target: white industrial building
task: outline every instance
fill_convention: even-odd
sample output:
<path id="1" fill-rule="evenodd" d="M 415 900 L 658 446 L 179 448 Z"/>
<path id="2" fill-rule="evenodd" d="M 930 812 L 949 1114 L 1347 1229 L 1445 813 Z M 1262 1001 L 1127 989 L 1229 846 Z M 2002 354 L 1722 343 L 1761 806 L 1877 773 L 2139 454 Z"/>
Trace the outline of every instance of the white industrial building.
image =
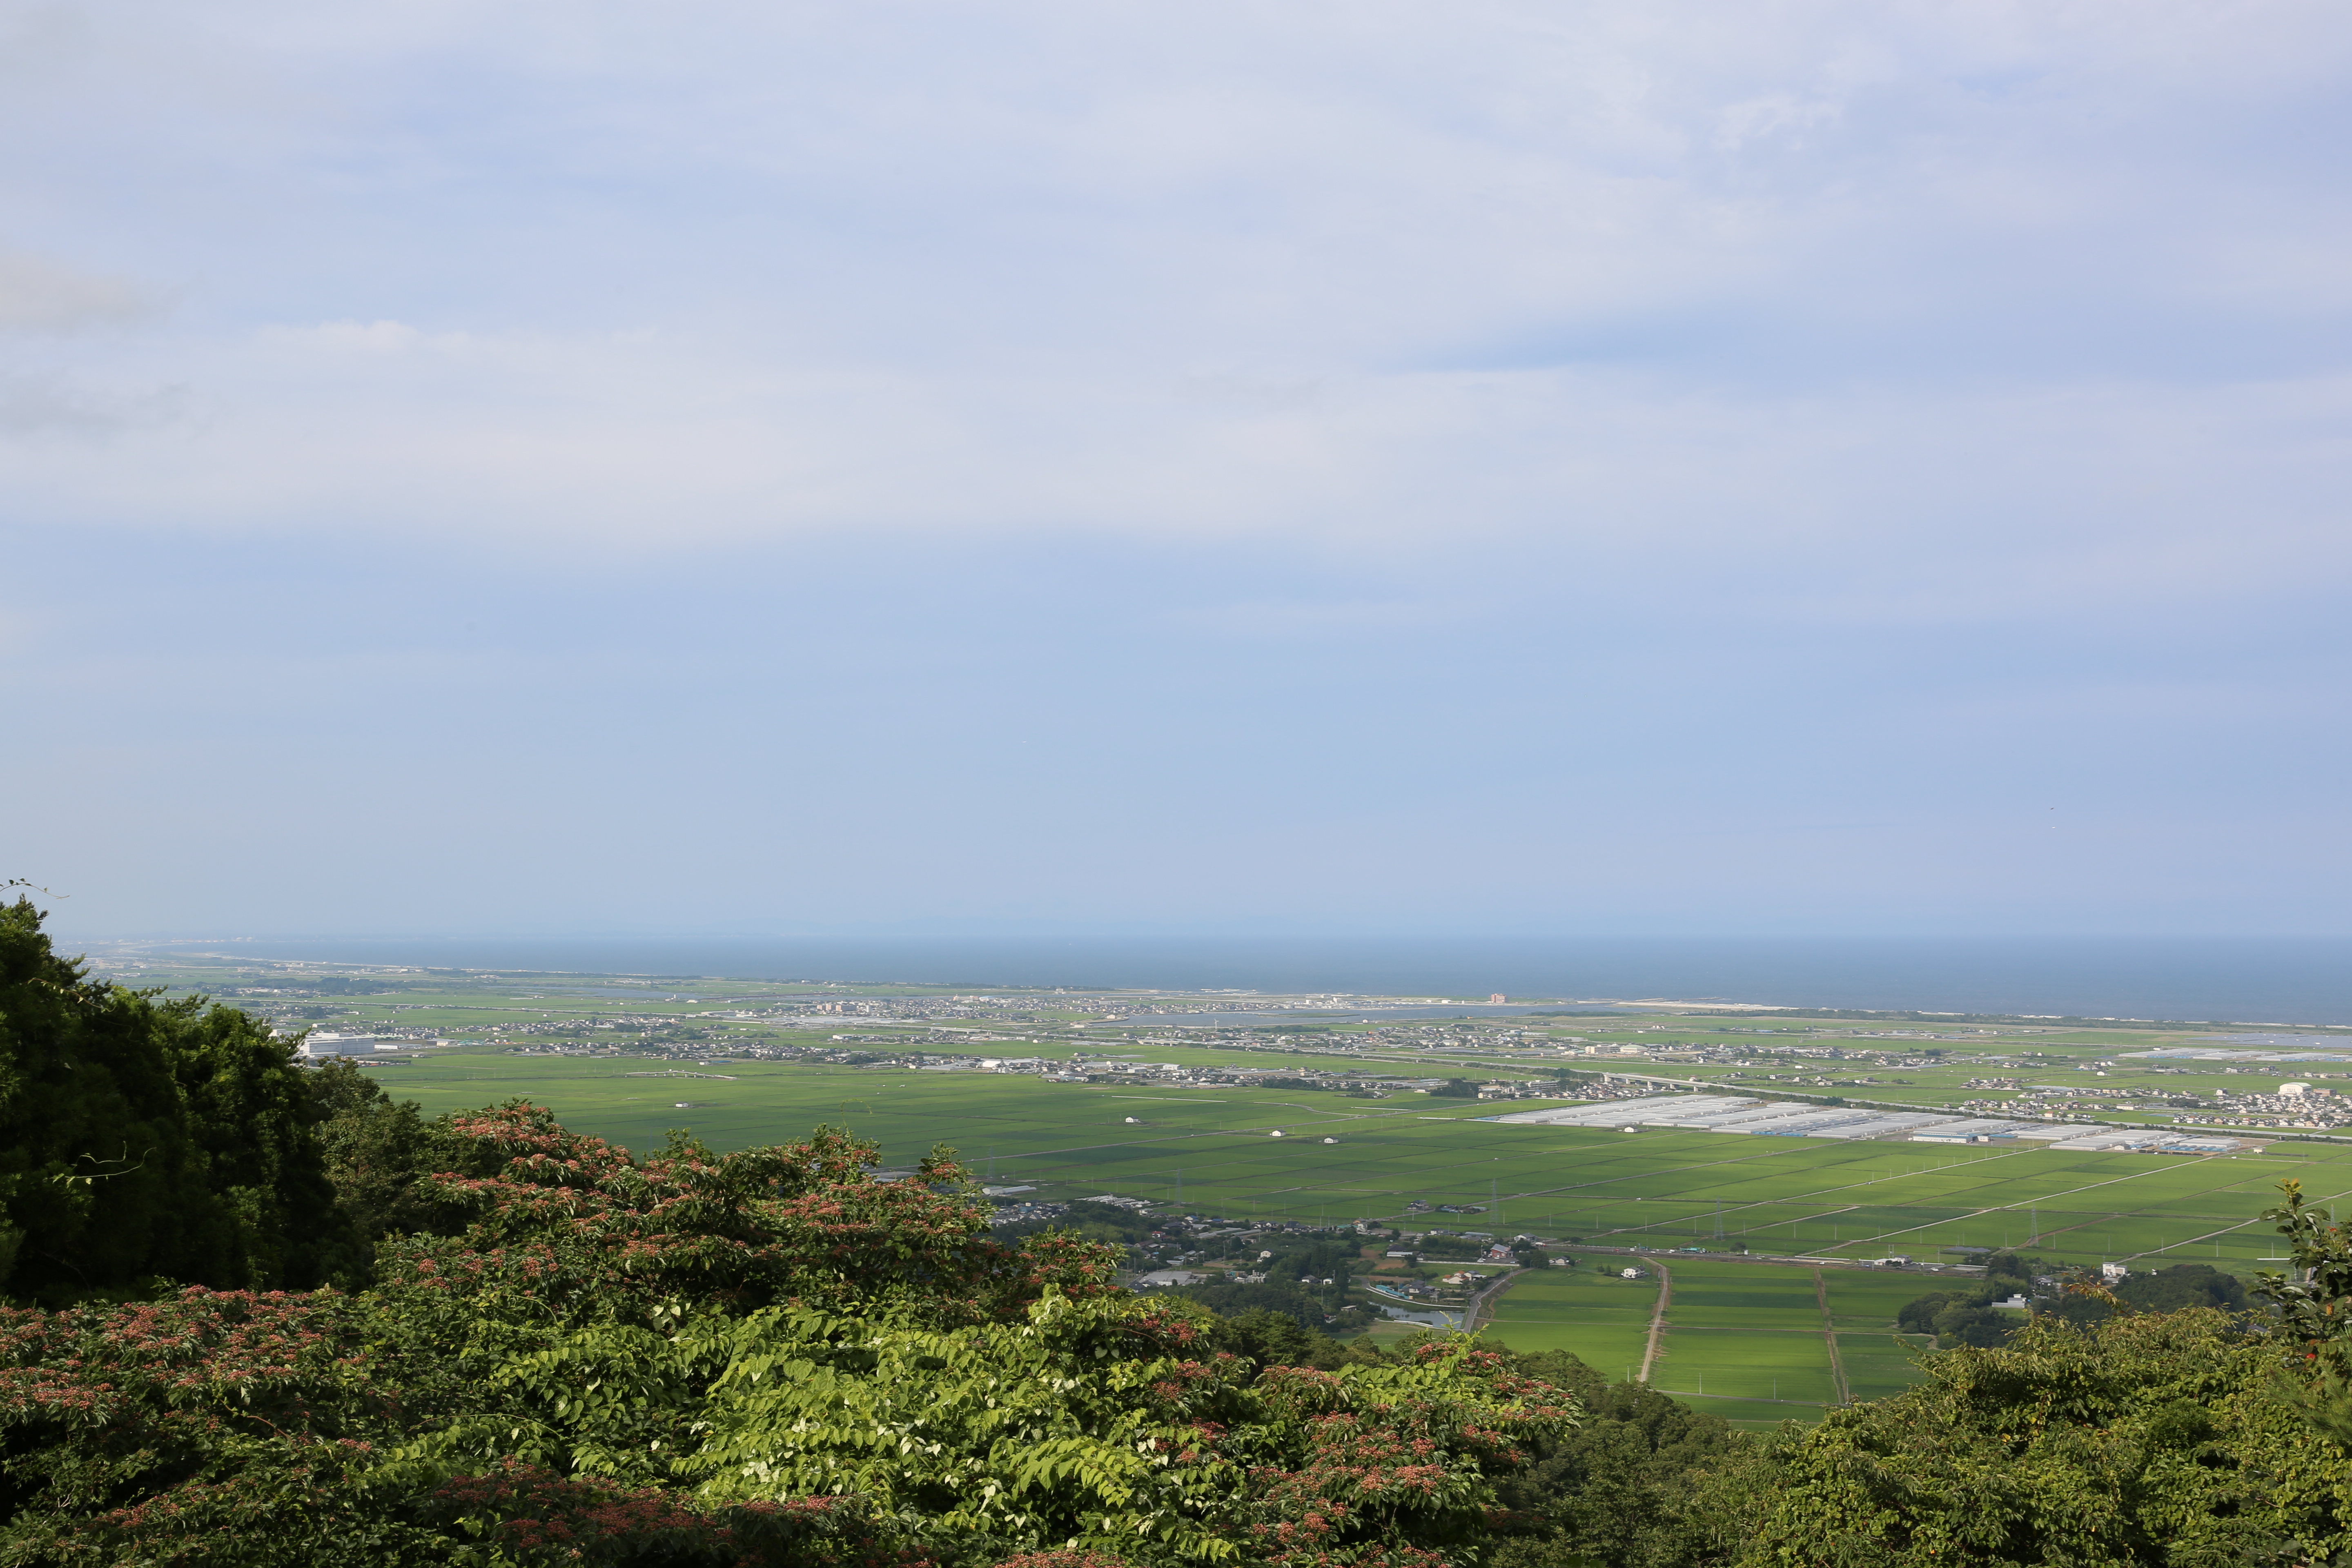
<path id="1" fill-rule="evenodd" d="M 1956 1117 L 1948 1111 L 1899 1112 L 1870 1108 L 1825 1106 L 1801 1101 L 1769 1101 L 1735 1096 L 1662 1094 L 1624 1100 L 1581 1103 L 1478 1119 L 1501 1123 L 1595 1127 L 1656 1128 L 1747 1134 L 1850 1140 L 1905 1136 L 1927 1142 L 1970 1142 L 2039 1133 L 2038 1124 L 1978 1117 Z"/>

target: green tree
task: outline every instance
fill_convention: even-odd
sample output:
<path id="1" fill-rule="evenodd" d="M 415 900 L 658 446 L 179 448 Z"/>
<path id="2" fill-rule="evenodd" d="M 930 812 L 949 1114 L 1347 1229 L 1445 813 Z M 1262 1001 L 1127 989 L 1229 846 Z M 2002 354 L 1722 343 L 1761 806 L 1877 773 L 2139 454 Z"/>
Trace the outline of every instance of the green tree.
<path id="1" fill-rule="evenodd" d="M 2085 1326 L 2044 1314 L 1997 1348 L 1958 1348 L 1926 1359 L 1927 1381 L 1895 1398 L 1829 1412 L 1820 1427 L 1789 1438 L 1771 1454 L 1769 1473 L 1727 1521 L 1748 1565 L 1883 1564 L 1890 1568 L 1948 1568 L 1953 1564 L 2183 1565 L 2326 1560 L 2352 1543 L 2345 1524 L 2352 1481 L 2344 1449 L 2313 1427 L 2280 1393 L 2281 1347 L 2220 1310 L 2192 1309 L 2168 1314 L 2125 1314 Z"/>
<path id="2" fill-rule="evenodd" d="M 2205 1264 L 2183 1263 L 2158 1271 L 2130 1274 L 2112 1287 L 2112 1293 L 2120 1300 L 2142 1311 L 2166 1311 L 2199 1305 L 2234 1311 L 2246 1310 L 2250 1304 L 2246 1289 L 2237 1278 Z"/>
<path id="3" fill-rule="evenodd" d="M 1462 1339 L 1423 1345 L 1406 1361 L 1354 1363 L 1330 1373 L 1299 1368 L 1269 1368 L 1244 1388 L 1225 1363 L 1186 1356 L 1181 1324 L 1140 1318 L 1124 1302 L 1072 1303 L 1050 1295 L 1029 1310 L 1026 1322 L 939 1335 L 910 1334 L 855 1321 L 771 1311 L 728 1328 L 727 1361 L 703 1422 L 711 1436 L 687 1465 L 707 1498 L 741 1501 L 835 1492 L 868 1496 L 883 1508 L 922 1515 L 943 1540 L 992 1540 L 996 1551 L 1090 1550 L 1152 1563 L 1232 1559 L 1275 1563 L 1426 1561 L 1429 1551 L 1475 1546 L 1495 1500 L 1490 1474 L 1516 1469 L 1530 1446 L 1570 1417 L 1556 1389 L 1513 1373 L 1506 1359 Z"/>
<path id="4" fill-rule="evenodd" d="M 89 978 L 81 963 L 58 955 L 29 899 L 0 908 L 0 1286 L 20 1298 L 60 1300 L 134 1289 L 152 1278 L 217 1286 L 306 1287 L 361 1268 L 362 1251 L 338 1210 L 313 1127 L 319 1117 L 291 1044 L 240 1011 L 190 998 L 170 1002 Z"/>
<path id="5" fill-rule="evenodd" d="M 1571 1354 L 1553 1351 L 1517 1357 L 1521 1373 L 1545 1380 L 1578 1400 L 1580 1421 L 1547 1437 L 1537 1463 L 1503 1485 L 1503 1500 L 1523 1517 L 1519 1534 L 1500 1543 L 1489 1560 L 1496 1568 L 1675 1568 L 1716 1559 L 1723 1549 L 1715 1521 L 1725 1512 L 1718 1496 L 1757 1463 L 1759 1446 L 1716 1415 L 1701 1413 L 1640 1383 L 1611 1384 Z"/>
<path id="6" fill-rule="evenodd" d="M 422 1233 L 451 1234 L 463 1227 L 463 1210 L 443 1200 L 429 1179 L 441 1173 L 484 1173 L 473 1144 L 451 1131 L 448 1117 L 427 1121 L 414 1101 L 397 1100 L 348 1058 L 335 1058 L 312 1069 L 310 1086 L 326 1172 L 357 1234 L 371 1245 L 389 1236 Z"/>
<path id="7" fill-rule="evenodd" d="M 1301 1366 L 1331 1371 L 1349 1362 L 1349 1349 L 1320 1330 L 1318 1311 L 1313 1323 L 1306 1321 L 1301 1312 L 1257 1308 L 1229 1311 L 1208 1303 L 1218 1313 L 1207 1329 L 1209 1341 L 1217 1349 L 1246 1359 L 1259 1366 Z M 1238 1289 L 1261 1289 L 1265 1287 L 1243 1287 Z"/>
<path id="8" fill-rule="evenodd" d="M 0 1311 L 0 1563 L 226 1562 L 324 1568 L 415 1563 L 657 1563 L 817 1568 L 926 1559 L 945 1568 L 1076 1568 L 1069 1549 L 1152 1568 L 1211 1561 L 1428 1568 L 1473 1557 L 1494 1523 L 1495 1487 L 1574 1414 L 1559 1393 L 1469 1340 L 1430 1341 L 1398 1359 L 1358 1354 L 1334 1371 L 1265 1366 L 1223 1350 L 1201 1309 L 1116 1289 L 1114 1249 L 1065 1236 L 998 1243 L 964 1170 L 938 1151 L 908 1181 L 874 1182 L 875 1146 L 825 1130 L 798 1143 L 720 1156 L 681 1136 L 647 1159 L 567 1131 L 538 1108 L 516 1104 L 446 1121 L 461 1156 L 423 1184 L 460 1220 L 448 1232 L 388 1236 L 376 1286 L 357 1295 L 186 1291 L 153 1302 Z"/>
<path id="9" fill-rule="evenodd" d="M 2312 1207 L 2295 1178 L 2280 1183 L 2284 1203 L 2264 1213 L 2284 1237 L 2291 1272 L 2260 1274 L 2256 1289 L 2276 1317 L 2280 1337 L 2293 1345 L 2297 1373 L 2295 1400 L 2305 1419 L 2337 1442 L 2352 1449 L 2352 1233 L 2329 1212 Z"/>

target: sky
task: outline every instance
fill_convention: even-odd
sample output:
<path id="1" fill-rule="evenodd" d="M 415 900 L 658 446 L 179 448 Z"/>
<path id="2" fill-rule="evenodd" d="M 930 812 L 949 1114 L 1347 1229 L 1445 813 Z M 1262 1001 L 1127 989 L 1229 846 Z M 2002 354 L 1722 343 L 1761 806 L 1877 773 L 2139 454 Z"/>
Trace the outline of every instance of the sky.
<path id="1" fill-rule="evenodd" d="M 45 887 L 61 926 L 87 935 L 755 933 L 2254 935 L 2352 933 L 2345 792 L 2352 476 L 2352 14 L 2309 3 L 1391 3 L 418 0 L 398 5 L 0 2 L 0 868 Z"/>

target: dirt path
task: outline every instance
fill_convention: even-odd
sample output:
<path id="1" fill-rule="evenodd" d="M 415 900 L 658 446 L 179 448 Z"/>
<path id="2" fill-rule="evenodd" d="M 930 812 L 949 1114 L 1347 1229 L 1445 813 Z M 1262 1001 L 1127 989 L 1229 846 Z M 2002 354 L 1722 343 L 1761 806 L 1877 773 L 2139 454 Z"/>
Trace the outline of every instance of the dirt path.
<path id="1" fill-rule="evenodd" d="M 1820 1307 L 1835 1393 L 1840 1405 L 1851 1403 L 1851 1394 L 1837 1341 L 1832 1315 L 1827 1295 L 1825 1276 L 1822 1269 L 1816 1268 L 1813 1271 L 1817 1290 L 1817 1300 Z"/>
<path id="2" fill-rule="evenodd" d="M 1659 1356 L 1661 1342 L 1665 1325 L 1665 1315 L 1670 1305 L 1672 1283 L 1670 1270 L 1664 1265 L 1650 1259 L 1650 1266 L 1656 1269 L 1660 1281 L 1658 1296 L 1654 1308 L 1643 1359 L 1636 1380 L 1646 1384 L 1650 1380 L 1653 1364 Z"/>

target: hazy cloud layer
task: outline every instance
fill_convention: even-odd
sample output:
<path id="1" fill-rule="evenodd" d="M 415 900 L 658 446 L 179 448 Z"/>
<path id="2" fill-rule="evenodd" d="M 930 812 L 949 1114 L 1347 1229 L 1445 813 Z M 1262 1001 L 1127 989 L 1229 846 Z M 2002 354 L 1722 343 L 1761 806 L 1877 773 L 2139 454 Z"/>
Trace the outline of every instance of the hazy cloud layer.
<path id="1" fill-rule="evenodd" d="M 1568 530 L 1652 503 L 1614 472 L 1713 464 L 1725 424 L 1816 449 L 1864 439 L 1878 467 L 1943 460 L 1955 400 L 2038 432 L 2033 478 L 2097 487 L 2117 472 L 2113 426 L 2242 396 L 2249 386 L 2333 433 L 2352 292 L 2335 157 L 2347 132 L 2341 16 L 2321 5 L 2032 6 L 1814 5 L 1742 10 L 1717 5 L 940 6 L 420 6 L 365 18 L 264 5 L 41 10 L 21 21 L 12 163 L 30 242 L 186 300 L 173 324 L 114 353 L 153 380 L 196 384 L 236 410 L 163 471 L 193 514 L 278 522 L 318 515 L 362 447 L 406 476 L 396 491 L 357 475 L 373 507 L 526 531 L 676 540 L 671 495 L 716 539 L 840 526 L 1446 531 L 1461 520 L 1442 500 L 1477 475 L 1482 524 Z M 0 325 L 122 313 L 124 287 L 0 258 Z M 256 489 L 257 454 L 318 453 Z M 1813 480 L 1812 510 L 1876 505 Z M 37 474 L 67 508 L 87 471 Z"/>
<path id="2" fill-rule="evenodd" d="M 58 331 L 122 321 L 143 313 L 152 303 L 142 290 L 121 279 L 85 275 L 32 256 L 0 252 L 0 330 Z"/>
<path id="3" fill-rule="evenodd" d="M 22 574 L 0 605 L 20 700 L 112 700 L 178 734 L 163 687 L 299 693 L 310 708 L 225 703 L 271 755 L 351 754 L 336 703 L 377 704 L 427 754 L 488 743 L 455 713 L 488 701 L 548 747 L 603 710 L 578 690 L 698 691 L 790 734 L 821 722 L 840 745 L 804 766 L 782 740 L 726 742 L 719 772 L 791 783 L 714 796 L 679 769 L 538 773 L 497 843 L 467 839 L 526 929 L 593 905 L 554 847 L 564 832 L 600 833 L 678 910 L 753 921 L 788 864 L 831 916 L 1105 921 L 1148 903 L 1181 925 L 1351 919 L 1440 923 L 1663 928 L 2343 929 L 2310 869 L 2352 870 L 2321 775 L 2210 765 L 2265 746 L 2339 767 L 2352 405 L 2352 212 L 2345 199 L 2352 22 L 2320 3 L 1612 5 L 413 5 L 361 11 L 229 3 L 0 6 L 0 485 Z M 301 925 L 432 924 L 425 844 L 497 816 L 471 785 L 386 795 L 373 903 L 299 868 L 192 871 L 154 918 L 309 898 Z M 1307 730 L 1344 753 L 1455 726 L 1525 738 L 1516 772 L 1330 765 L 1315 749 L 1279 749 L 1236 778 L 1163 756 L 1146 733 Z M 1001 722 L 956 734 L 976 773 L 874 771 L 873 750 L 957 726 L 956 709 L 1125 714 L 1096 763 L 1014 782 L 1039 740 Z M 121 734 L 65 705 L 50 852 L 141 813 Z M 160 642 L 55 584 L 127 574 L 126 603 L 193 590 L 325 621 L 255 645 L 162 612 Z M 1261 868 L 1250 889 L 1106 889 L 1100 860 L 1185 866 L 1214 854 Z M 664 860 L 651 823 L 681 813 L 751 846 Z M 2035 813 L 2060 783 L 2086 817 L 2056 855 Z M 946 865 L 954 889 L 919 909 L 876 889 Z M 698 595 L 727 587 L 731 640 L 707 637 Z"/>

